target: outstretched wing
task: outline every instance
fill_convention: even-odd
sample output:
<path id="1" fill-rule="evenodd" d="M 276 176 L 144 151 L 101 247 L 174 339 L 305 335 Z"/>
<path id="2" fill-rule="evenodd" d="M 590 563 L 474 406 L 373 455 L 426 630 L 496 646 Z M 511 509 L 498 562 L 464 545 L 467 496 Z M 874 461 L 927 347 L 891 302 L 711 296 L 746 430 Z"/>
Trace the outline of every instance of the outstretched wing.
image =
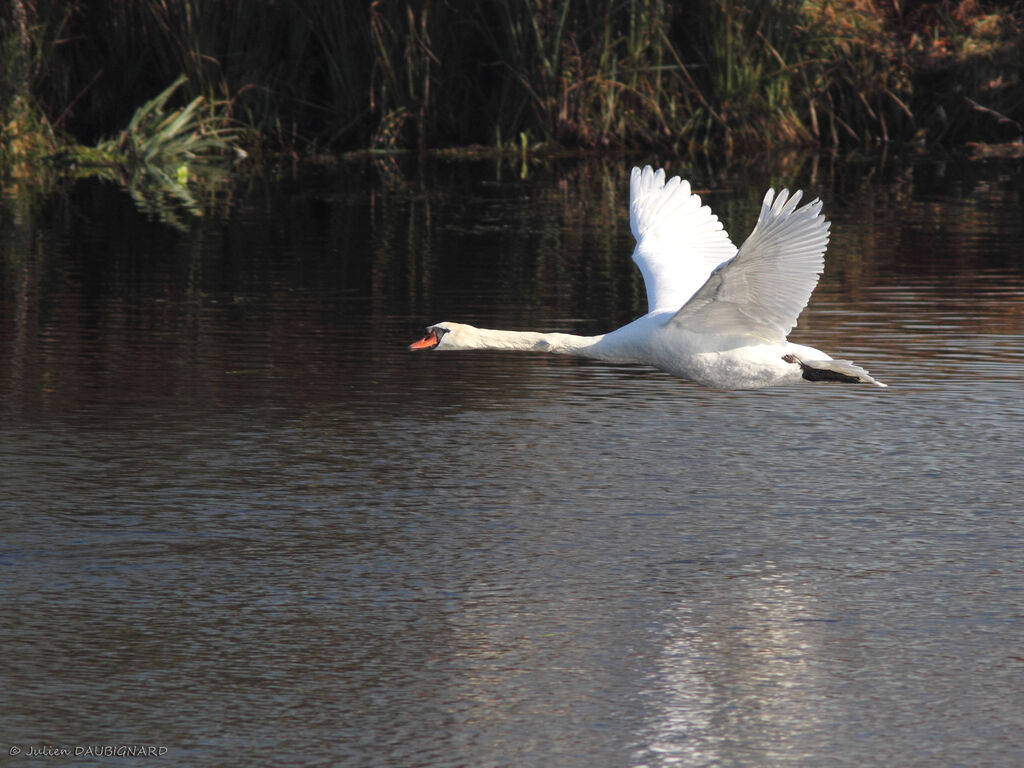
<path id="1" fill-rule="evenodd" d="M 802 193 L 798 191 L 790 197 L 787 189 L 775 196 L 774 189 L 766 193 L 756 226 L 734 258 L 714 270 L 706 282 L 671 320 L 703 333 L 754 335 L 772 342 L 783 341 L 794 326 L 800 313 L 806 305 L 824 267 L 823 256 L 829 240 L 829 223 L 821 212 L 822 203 L 817 199 L 797 209 Z"/>
<path id="2" fill-rule="evenodd" d="M 666 182 L 664 170 L 654 171 L 649 165 L 643 169 L 633 168 L 630 183 L 630 227 L 637 242 L 632 258 L 641 270 L 647 292 L 649 312 L 659 309 L 679 309 L 704 284 L 713 269 L 736 254 L 736 250 L 719 220 L 691 189 L 689 183 L 675 176 Z"/>

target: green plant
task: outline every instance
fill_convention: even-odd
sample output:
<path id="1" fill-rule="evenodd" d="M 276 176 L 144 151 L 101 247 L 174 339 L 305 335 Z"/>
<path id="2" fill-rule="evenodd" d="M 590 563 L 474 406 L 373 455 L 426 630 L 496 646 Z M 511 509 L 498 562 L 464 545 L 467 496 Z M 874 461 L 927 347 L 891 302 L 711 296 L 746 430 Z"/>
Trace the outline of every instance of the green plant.
<path id="1" fill-rule="evenodd" d="M 952 141 L 981 136 L 1007 136 L 1023 124 L 1024 6 L 983 0 L 939 0 L 927 3 L 883 3 L 879 0 L 440 0 L 306 0 L 212 3 L 195 0 L 122 0 L 114 4 L 82 0 L 9 0 L 0 3 L 0 106 L 6 130 L 4 158 L 34 137 L 91 145 L 132 123 L 120 147 L 101 141 L 105 148 L 138 158 L 157 156 L 186 141 L 214 145 L 225 134 L 189 127 L 195 117 L 209 127 L 230 115 L 254 143 L 269 151 L 419 150 L 473 144 L 505 146 L 526 131 L 539 146 L 632 147 L 677 151 L 706 147 L 731 148 L 908 140 L 928 126 L 932 140 Z M 189 103 L 179 115 L 161 126 L 151 95 L 183 73 L 187 78 L 173 96 Z"/>
<path id="2" fill-rule="evenodd" d="M 195 98 L 185 106 L 172 111 L 167 111 L 167 103 L 178 89 L 187 81 L 183 74 L 163 91 L 138 109 L 124 130 L 118 136 L 97 144 L 97 150 L 115 162 L 129 166 L 170 167 L 190 159 L 206 155 L 227 153 L 237 148 L 235 142 L 240 130 L 231 124 L 227 104 L 222 102 L 210 102 L 201 96 Z"/>

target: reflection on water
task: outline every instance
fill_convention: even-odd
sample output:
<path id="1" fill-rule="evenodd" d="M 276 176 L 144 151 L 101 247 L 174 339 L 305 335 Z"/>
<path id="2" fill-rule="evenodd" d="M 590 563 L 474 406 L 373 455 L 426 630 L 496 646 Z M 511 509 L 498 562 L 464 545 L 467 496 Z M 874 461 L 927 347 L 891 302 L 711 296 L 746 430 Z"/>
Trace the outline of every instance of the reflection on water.
<path id="1" fill-rule="evenodd" d="M 750 393 L 709 391 L 643 368 L 501 353 L 407 355 L 405 346 L 425 323 L 451 318 L 500 327 L 597 332 L 631 319 L 643 305 L 625 214 L 626 162 L 572 162 L 535 169 L 529 181 L 494 163 L 428 166 L 421 183 L 359 167 L 249 183 L 185 235 L 140 217 L 117 189 L 85 184 L 47 201 L 5 198 L 1 210 L 0 598 L 0 741 L 8 745 L 157 744 L 177 763 L 397 765 L 789 765 L 1020 764 L 1021 650 L 1020 424 L 1024 415 L 1024 275 L 1019 168 L 918 162 L 839 166 L 814 161 L 788 170 L 694 175 L 737 238 L 750 226 L 764 185 L 801 184 L 821 193 L 835 221 L 828 269 L 794 338 L 863 363 L 891 389 L 809 386 Z M 52 762 L 19 756 L 12 766 Z"/>
<path id="2" fill-rule="evenodd" d="M 688 602 L 678 604 L 663 618 L 667 630 L 662 654 L 647 691 L 655 715 L 651 718 L 647 748 L 653 756 L 672 756 L 687 765 L 712 765 L 732 762 L 741 754 L 760 764 L 773 763 L 783 758 L 771 742 L 777 739 L 785 743 L 784 751 L 795 762 L 810 758 L 828 738 L 821 728 L 821 709 L 827 705 L 826 679 L 820 664 L 814 662 L 824 638 L 822 611 L 813 594 L 798 594 L 787 585 L 774 562 L 743 566 L 735 577 L 741 579 L 741 597 L 718 611 L 731 630 L 722 637 L 709 637 L 702 630 L 703 621 Z M 775 738 L 764 741 L 764 734 L 775 734 Z M 720 656 L 727 664 L 715 661 Z"/>

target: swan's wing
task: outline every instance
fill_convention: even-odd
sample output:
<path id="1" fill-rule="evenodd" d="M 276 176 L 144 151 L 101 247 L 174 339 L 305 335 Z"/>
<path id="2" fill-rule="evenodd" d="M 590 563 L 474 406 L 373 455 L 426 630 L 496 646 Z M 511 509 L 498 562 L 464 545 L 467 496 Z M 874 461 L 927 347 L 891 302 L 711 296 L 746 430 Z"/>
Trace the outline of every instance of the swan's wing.
<path id="1" fill-rule="evenodd" d="M 714 268 L 734 255 L 736 250 L 719 220 L 691 189 L 689 183 L 676 176 L 666 181 L 664 170 L 654 171 L 648 166 L 643 169 L 633 168 L 630 183 L 630 226 L 637 243 L 632 258 L 643 274 L 648 300 L 648 311 L 680 308 L 706 280 Z"/>
<path id="2" fill-rule="evenodd" d="M 829 238 L 829 223 L 821 212 L 822 203 L 817 199 L 797 209 L 802 192 L 798 191 L 791 197 L 786 189 L 776 196 L 773 189 L 766 193 L 756 226 L 734 258 L 714 270 L 707 281 L 671 320 L 701 333 L 754 335 L 773 342 L 785 340 L 806 305 L 823 269 L 823 257 Z"/>

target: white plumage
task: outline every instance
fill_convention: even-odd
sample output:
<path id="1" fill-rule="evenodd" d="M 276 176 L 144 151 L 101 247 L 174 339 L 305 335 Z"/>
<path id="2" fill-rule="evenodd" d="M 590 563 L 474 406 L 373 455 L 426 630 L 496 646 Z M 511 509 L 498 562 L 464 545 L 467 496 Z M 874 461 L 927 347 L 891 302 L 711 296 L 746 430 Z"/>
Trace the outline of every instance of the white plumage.
<path id="1" fill-rule="evenodd" d="M 803 192 L 767 191 L 754 229 L 737 252 L 719 220 L 682 179 L 646 167 L 633 169 L 630 181 L 630 226 L 637 243 L 632 256 L 643 276 L 648 298 L 648 313 L 616 331 L 597 336 L 491 330 L 446 321 L 429 327 L 427 335 L 409 349 L 503 349 L 573 354 L 608 361 L 646 363 L 677 376 L 709 386 L 731 389 L 754 388 L 805 381 L 863 382 L 886 386 L 849 361 L 834 360 L 824 352 L 787 341 L 823 270 L 830 229 L 818 199 L 799 207 Z"/>
<path id="2" fill-rule="evenodd" d="M 713 269 L 736 254 L 736 249 L 719 220 L 707 206 L 702 206 L 699 196 L 692 193 L 688 182 L 674 176 L 666 183 L 664 170 L 653 171 L 649 166 L 643 169 L 633 168 L 630 184 L 630 226 L 637 243 L 632 257 L 643 275 L 648 298 L 648 311 L 680 308 L 705 282 Z"/>

